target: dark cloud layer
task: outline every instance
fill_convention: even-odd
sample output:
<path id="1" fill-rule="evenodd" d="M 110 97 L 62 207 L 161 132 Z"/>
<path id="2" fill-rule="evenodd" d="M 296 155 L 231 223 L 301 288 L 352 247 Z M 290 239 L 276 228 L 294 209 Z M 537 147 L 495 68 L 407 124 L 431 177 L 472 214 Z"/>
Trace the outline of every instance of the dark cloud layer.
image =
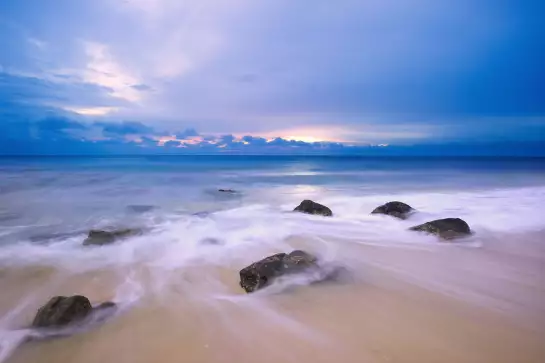
<path id="1" fill-rule="evenodd" d="M 140 123 L 132 122 L 100 122 L 88 123 L 72 119 L 62 115 L 58 116 L 51 115 L 45 118 L 33 121 L 23 120 L 10 121 L 4 119 L 0 124 L 0 155 L 104 155 L 127 154 L 169 154 L 173 155 L 196 154 L 242 154 L 253 155 L 257 154 L 290 155 L 366 155 L 370 156 L 417 155 L 496 155 L 519 156 L 545 156 L 545 147 L 540 140 L 524 143 L 447 143 L 425 144 L 407 146 L 381 145 L 352 146 L 331 142 L 306 142 L 294 140 L 288 140 L 278 137 L 271 140 L 249 135 L 238 137 L 231 135 L 216 136 L 212 135 L 201 135 L 193 129 L 178 132 L 174 132 L 162 136 L 179 135 L 184 137 L 174 140 L 162 141 L 161 132 Z"/>

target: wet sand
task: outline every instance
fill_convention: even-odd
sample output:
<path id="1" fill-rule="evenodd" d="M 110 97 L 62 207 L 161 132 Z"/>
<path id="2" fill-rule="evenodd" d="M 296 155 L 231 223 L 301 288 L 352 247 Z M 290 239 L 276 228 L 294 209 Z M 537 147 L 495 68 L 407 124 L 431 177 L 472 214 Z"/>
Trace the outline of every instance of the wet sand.
<path id="1" fill-rule="evenodd" d="M 256 294 L 245 295 L 238 285 L 238 270 L 255 257 L 247 256 L 220 267 L 196 263 L 177 269 L 165 270 L 145 264 L 75 273 L 44 267 L 7 267 L 0 270 L 0 313 L 4 316 L 19 306 L 20 310 L 10 322 L 9 329 L 15 329 L 29 323 L 38 306 L 53 294 L 87 294 L 94 302 L 125 299 L 137 290 L 141 294 L 107 322 L 89 331 L 66 338 L 24 344 L 8 359 L 9 363 L 32 363 L 164 362 L 281 362 L 456 363 L 541 363 L 545 361 L 545 259 L 544 232 L 521 235 L 490 236 L 479 245 L 386 247 L 339 241 L 334 258 L 349 270 L 340 280 L 278 289 L 274 286 Z M 291 246 L 312 248 L 314 242 L 295 238 L 289 242 Z M 132 289 L 127 279 L 138 282 L 139 289 Z M 263 248 L 258 254 L 266 255 L 274 251 Z"/>

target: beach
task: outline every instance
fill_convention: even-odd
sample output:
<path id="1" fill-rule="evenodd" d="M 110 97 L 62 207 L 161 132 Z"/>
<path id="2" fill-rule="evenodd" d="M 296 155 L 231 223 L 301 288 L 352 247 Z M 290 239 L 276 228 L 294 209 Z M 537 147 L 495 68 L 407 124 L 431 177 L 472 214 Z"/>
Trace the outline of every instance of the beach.
<path id="1" fill-rule="evenodd" d="M 409 362 L 539 363 L 545 361 L 545 223 L 540 215 L 545 194 L 545 171 L 543 159 L 456 159 L 448 160 L 293 157 L 184 157 L 172 158 L 5 159 L 0 170 L 0 362 L 8 362 L 233 362 Z M 94 303 L 114 301 L 118 309 L 110 318 L 63 338 L 26 341 L 35 312 L 53 295 L 85 295 Z M 239 286 L 239 270 L 266 256 L 301 249 L 342 270 L 334 279 L 317 282 L 313 275 L 303 274 L 285 277 L 250 295 Z M 427 221 L 450 217 L 463 218 L 474 232 L 468 237 L 449 242 L 408 228 Z M 146 232 L 105 246 L 82 246 L 90 228 L 139 227 Z M 406 220 L 370 213 L 376 206 L 399 199 L 416 209 Z M 311 199 L 332 208 L 332 218 L 292 212 L 303 199 Z M 233 193 L 218 192 L 219 187 L 233 189 Z"/>

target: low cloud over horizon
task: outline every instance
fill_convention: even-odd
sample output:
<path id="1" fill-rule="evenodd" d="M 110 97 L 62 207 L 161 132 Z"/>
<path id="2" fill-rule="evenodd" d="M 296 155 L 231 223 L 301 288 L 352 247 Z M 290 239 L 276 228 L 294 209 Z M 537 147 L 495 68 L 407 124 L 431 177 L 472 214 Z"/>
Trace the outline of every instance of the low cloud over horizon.
<path id="1" fill-rule="evenodd" d="M 544 2 L 524 2 L 411 0 L 404 2 L 389 0 L 343 0 L 333 3 L 329 1 L 247 0 L 30 0 L 0 2 L 0 46 L 7 51 L 0 54 L 0 154 L 81 153 L 367 153 L 372 145 L 390 145 L 385 149 L 408 153 L 437 153 L 438 148 L 452 152 L 464 145 L 462 153 L 545 154 L 545 49 Z"/>
<path id="2" fill-rule="evenodd" d="M 102 121 L 88 122 L 52 115 L 35 122 L 20 120 L 0 124 L 0 155 L 171 155 L 353 155 L 390 156 L 409 155 L 418 156 L 432 155 L 535 156 L 544 156 L 541 142 L 511 143 L 430 143 L 403 145 L 377 144 L 353 144 L 325 141 L 314 141 L 310 142 L 279 137 L 263 137 L 251 135 L 213 134 L 202 134 L 193 128 L 177 131 L 158 130 L 138 122 L 108 122 Z"/>

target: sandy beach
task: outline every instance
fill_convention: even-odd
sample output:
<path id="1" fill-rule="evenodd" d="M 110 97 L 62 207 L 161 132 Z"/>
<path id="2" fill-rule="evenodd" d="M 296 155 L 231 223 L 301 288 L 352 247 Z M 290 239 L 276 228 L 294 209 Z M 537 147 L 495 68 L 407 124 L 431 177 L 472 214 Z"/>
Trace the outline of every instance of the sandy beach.
<path id="1" fill-rule="evenodd" d="M 542 274 L 545 261 L 545 249 L 541 243 L 544 232 L 506 236 L 500 242 L 492 237 L 478 246 L 471 244 L 428 246 L 413 248 L 387 248 L 337 240 L 338 247 L 334 260 L 345 267 L 346 271 L 338 280 L 313 284 L 285 281 L 254 294 L 245 295 L 238 285 L 237 261 L 233 261 L 232 268 L 207 266 L 195 259 L 193 265 L 166 271 L 144 263 L 113 269 L 101 269 L 74 274 L 67 271 L 36 267 L 25 269 L 5 268 L 1 270 L 2 314 L 12 310 L 15 304 L 26 300 L 13 324 L 28 323 L 39 306 L 49 295 L 79 293 L 91 297 L 97 302 L 115 299 L 124 283 L 130 291 L 130 281 L 138 281 L 141 296 L 133 301 L 126 294 L 117 314 L 99 326 L 66 338 L 26 343 L 20 346 L 6 362 L 58 362 L 91 363 L 108 361 L 125 362 L 252 362 L 258 360 L 265 362 L 410 362 L 541 363 L 545 358 L 545 281 Z M 285 243 L 295 248 L 312 246 L 316 241 L 293 237 Z"/>

